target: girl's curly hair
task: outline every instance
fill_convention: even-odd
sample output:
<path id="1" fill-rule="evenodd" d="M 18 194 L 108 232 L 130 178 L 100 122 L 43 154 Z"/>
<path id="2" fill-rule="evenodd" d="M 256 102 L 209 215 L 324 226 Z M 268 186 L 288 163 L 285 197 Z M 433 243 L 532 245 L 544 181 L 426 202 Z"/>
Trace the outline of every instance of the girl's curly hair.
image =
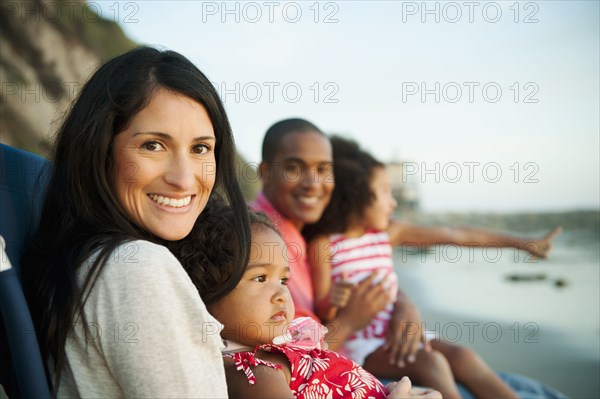
<path id="1" fill-rule="evenodd" d="M 335 181 L 335 185 L 331 200 L 320 220 L 316 223 L 305 226 L 302 232 L 307 242 L 320 235 L 327 235 L 344 232 L 352 221 L 363 217 L 366 209 L 372 202 L 375 197 L 370 184 L 375 168 L 381 168 L 385 165 L 377 160 L 367 152 L 361 149 L 357 142 L 337 136 L 330 137 L 333 151 L 333 162 Z"/>
<path id="2" fill-rule="evenodd" d="M 247 265 L 235 263 L 234 248 L 240 244 L 235 239 L 234 210 L 220 198 L 211 198 L 205 209 L 201 214 L 192 231 L 186 238 L 170 245 L 169 248 L 178 259 L 196 287 L 203 301 L 207 306 L 216 303 L 234 289 L 238 282 L 232 285 L 230 279 L 243 274 Z M 247 209 L 251 230 L 262 228 L 268 228 L 280 234 L 266 215 Z"/>

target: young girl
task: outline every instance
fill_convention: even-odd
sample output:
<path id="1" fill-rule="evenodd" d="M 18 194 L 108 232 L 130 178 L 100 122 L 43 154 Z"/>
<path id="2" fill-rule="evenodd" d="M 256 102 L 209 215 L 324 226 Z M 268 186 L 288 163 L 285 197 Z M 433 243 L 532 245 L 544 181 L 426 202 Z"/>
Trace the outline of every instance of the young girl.
<path id="1" fill-rule="evenodd" d="M 247 268 L 236 264 L 230 254 L 233 246 L 233 211 L 228 207 L 212 207 L 202 218 L 192 233 L 192 238 L 171 248 L 181 261 L 211 313 L 224 325 L 221 335 L 224 340 L 224 360 L 230 397 L 285 398 L 345 398 L 442 398 L 437 391 L 411 388 L 410 380 L 404 379 L 398 383 L 388 384 L 387 389 L 374 377 L 352 361 L 333 352 L 321 348 L 325 328 L 308 317 L 294 320 L 294 306 L 286 285 L 290 276 L 285 243 L 265 215 L 250 213 L 251 231 L 251 253 Z M 239 267 L 245 270 L 242 279 L 232 291 L 223 287 Z"/>
<path id="2" fill-rule="evenodd" d="M 331 201 L 320 221 L 314 225 L 306 226 L 303 232 L 311 241 L 309 245 L 309 259 L 312 263 L 314 290 L 317 314 L 325 321 L 335 316 L 337 309 L 344 306 L 351 294 L 353 285 L 375 272 L 377 276 L 375 281 L 385 279 L 391 288 L 397 291 L 397 279 L 393 269 L 390 237 L 387 231 L 390 226 L 390 217 L 396 204 L 391 192 L 391 186 L 384 165 L 359 148 L 357 143 L 333 136 L 331 140 L 333 149 L 336 184 Z M 344 345 L 349 357 L 377 376 L 384 378 L 397 378 L 407 375 L 419 384 L 432 387 L 440 391 L 444 397 L 461 397 L 454 380 L 461 382 L 477 397 L 518 397 L 473 351 L 438 340 L 424 340 L 424 350 L 419 350 L 411 363 L 397 365 L 388 363 L 385 346 L 387 329 L 395 305 L 391 302 L 388 308 L 378 314 L 369 325 L 349 338 Z M 415 334 L 421 334 L 419 328 L 415 328 Z"/>

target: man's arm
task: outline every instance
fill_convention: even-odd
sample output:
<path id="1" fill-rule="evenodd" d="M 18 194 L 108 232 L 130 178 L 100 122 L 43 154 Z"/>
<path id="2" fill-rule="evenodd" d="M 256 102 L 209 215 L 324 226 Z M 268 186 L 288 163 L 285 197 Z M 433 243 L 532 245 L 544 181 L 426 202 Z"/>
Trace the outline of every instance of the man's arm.
<path id="1" fill-rule="evenodd" d="M 487 230 L 468 226 L 460 227 L 428 226 L 421 226 L 405 222 L 393 220 L 388 229 L 391 244 L 395 246 L 404 244 L 415 245 L 429 245 L 450 244 L 462 246 L 481 247 L 509 247 L 527 251 L 534 256 L 545 259 L 550 251 L 552 239 L 562 231 L 561 227 L 556 228 L 544 237 L 537 239 L 525 238 L 502 234 Z"/>

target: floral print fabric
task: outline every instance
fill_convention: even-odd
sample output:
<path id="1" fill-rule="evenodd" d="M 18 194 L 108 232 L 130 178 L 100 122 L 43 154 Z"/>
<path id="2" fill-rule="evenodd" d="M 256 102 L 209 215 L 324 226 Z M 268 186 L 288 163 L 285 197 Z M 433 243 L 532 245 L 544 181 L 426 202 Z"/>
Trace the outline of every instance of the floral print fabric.
<path id="1" fill-rule="evenodd" d="M 258 350 L 274 353 L 280 353 L 286 356 L 290 363 L 291 369 L 291 376 L 290 387 L 296 399 L 331 398 L 374 399 L 385 398 L 388 393 L 384 386 L 371 374 L 351 360 L 341 356 L 332 351 L 316 349 L 307 349 L 268 344 L 256 347 L 254 352 L 239 352 L 226 355 L 234 360 L 238 370 L 243 371 L 246 375 L 250 384 L 254 384 L 256 380 L 250 368 L 260 364 L 280 370 L 280 365 L 258 359 L 254 356 Z"/>

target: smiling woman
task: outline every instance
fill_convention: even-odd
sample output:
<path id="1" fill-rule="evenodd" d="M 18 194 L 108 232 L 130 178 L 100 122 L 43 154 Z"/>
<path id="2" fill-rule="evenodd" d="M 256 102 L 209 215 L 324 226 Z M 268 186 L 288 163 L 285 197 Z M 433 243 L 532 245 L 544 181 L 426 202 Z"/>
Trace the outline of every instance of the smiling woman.
<path id="1" fill-rule="evenodd" d="M 187 235 L 207 202 L 215 183 L 215 137 L 210 119 L 203 106 L 188 98 L 165 90 L 157 92 L 146 107 L 133 117 L 128 128 L 115 137 L 114 152 L 116 174 L 115 187 L 118 199 L 135 222 L 141 227 L 163 238 L 172 240 Z"/>
<path id="2" fill-rule="evenodd" d="M 58 133 L 53 155 L 53 169 L 42 212 L 40 226 L 23 260 L 23 280 L 36 329 L 56 395 L 83 397 L 227 397 L 227 392 L 220 354 L 219 325 L 207 311 L 195 288 L 179 262 L 166 247 L 188 235 L 216 189 L 223 193 L 235 212 L 232 218 L 236 245 L 230 254 L 235 263 L 246 264 L 249 253 L 249 226 L 244 201 L 234 174 L 234 144 L 228 120 L 219 98 L 209 80 L 184 57 L 177 53 L 143 47 L 133 50 L 110 61 L 99 69 L 84 86 Z M 243 275 L 232 273 L 224 286 L 234 287 Z"/>

